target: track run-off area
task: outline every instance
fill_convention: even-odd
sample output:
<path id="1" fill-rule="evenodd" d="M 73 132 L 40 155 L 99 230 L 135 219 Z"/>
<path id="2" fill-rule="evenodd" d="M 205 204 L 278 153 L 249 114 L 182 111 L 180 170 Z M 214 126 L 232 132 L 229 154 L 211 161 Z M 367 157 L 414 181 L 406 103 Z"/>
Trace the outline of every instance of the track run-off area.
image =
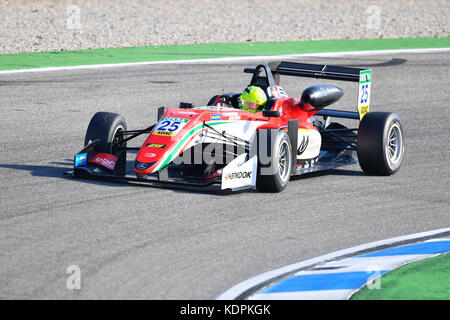
<path id="1" fill-rule="evenodd" d="M 306 56 L 294 60 L 304 62 L 371 68 L 373 72 L 371 110 L 396 112 L 402 118 L 406 136 L 406 147 L 403 165 L 398 173 L 389 177 L 367 176 L 357 165 L 315 174 L 292 178 L 286 190 L 275 195 L 253 191 L 229 194 L 196 192 L 63 178 L 63 172 L 71 168 L 74 154 L 83 147 L 85 130 L 93 114 L 98 111 L 118 112 L 126 118 L 129 129 L 145 128 L 156 121 L 158 106 L 177 106 L 181 100 L 203 106 L 216 93 L 242 91 L 250 81 L 249 75 L 242 72 L 244 68 L 269 61 L 262 56 L 259 60 L 136 65 L 108 68 L 0 74 L 0 117 L 2 125 L 0 168 L 0 298 L 161 299 L 213 299 L 239 282 L 270 270 L 346 248 L 394 237 L 448 227 L 450 221 L 449 186 L 449 120 L 450 52 L 396 53 L 375 53 L 366 55 Z M 357 89 L 354 84 L 309 79 L 281 78 L 281 84 L 289 95 L 299 96 L 307 86 L 321 83 L 334 84 L 345 90 L 345 96 L 331 108 L 352 110 L 356 109 Z M 77 266 L 81 272 L 80 290 L 70 290 L 67 285 L 70 266 Z M 130 166 L 134 159 L 131 153 L 128 158 Z"/>

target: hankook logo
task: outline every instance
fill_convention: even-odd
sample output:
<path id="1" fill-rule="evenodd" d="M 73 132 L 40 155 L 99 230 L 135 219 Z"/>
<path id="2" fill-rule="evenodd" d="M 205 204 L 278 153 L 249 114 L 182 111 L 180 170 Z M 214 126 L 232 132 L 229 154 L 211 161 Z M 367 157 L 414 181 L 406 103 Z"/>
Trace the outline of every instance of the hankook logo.
<path id="1" fill-rule="evenodd" d="M 237 172 L 229 173 L 226 175 L 225 176 L 225 180 L 232 179 L 241 179 L 251 178 L 252 172 L 250 171 L 246 172 Z"/>

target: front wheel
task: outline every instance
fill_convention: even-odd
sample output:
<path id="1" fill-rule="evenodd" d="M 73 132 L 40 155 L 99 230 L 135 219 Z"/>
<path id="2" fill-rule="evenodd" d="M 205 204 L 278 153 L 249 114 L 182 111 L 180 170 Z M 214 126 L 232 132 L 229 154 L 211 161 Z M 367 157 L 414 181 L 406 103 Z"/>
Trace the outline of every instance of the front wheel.
<path id="1" fill-rule="evenodd" d="M 279 192 L 286 188 L 290 178 L 292 167 L 292 146 L 288 135 L 285 131 L 271 130 L 260 130 L 259 135 L 259 139 L 263 139 L 263 141 L 268 141 L 269 144 L 266 149 L 268 151 L 266 156 L 263 151 L 260 148 L 258 156 L 258 173 L 256 182 L 256 186 L 259 191 L 270 192 Z M 277 133 L 275 139 L 271 139 L 271 135 Z"/>
<path id="2" fill-rule="evenodd" d="M 123 139 L 123 134 L 127 129 L 126 120 L 120 115 L 115 113 L 105 112 L 97 112 L 92 118 L 87 129 L 85 137 L 85 145 L 94 140 L 101 139 L 100 143 L 96 147 L 98 152 L 103 153 L 107 153 L 115 155 L 118 159 L 114 168 L 114 174 L 124 175 L 126 170 L 126 150 L 123 149 L 126 147 L 126 142 L 121 142 Z M 121 147 L 120 151 L 118 147 Z"/>
<path id="3" fill-rule="evenodd" d="M 361 121 L 358 132 L 357 145 L 357 153 L 359 162 L 362 169 L 366 174 L 383 175 L 390 175 L 396 173 L 399 169 L 402 163 L 404 152 L 404 134 L 401 121 L 398 115 L 394 113 L 382 112 L 372 112 L 365 115 Z"/>

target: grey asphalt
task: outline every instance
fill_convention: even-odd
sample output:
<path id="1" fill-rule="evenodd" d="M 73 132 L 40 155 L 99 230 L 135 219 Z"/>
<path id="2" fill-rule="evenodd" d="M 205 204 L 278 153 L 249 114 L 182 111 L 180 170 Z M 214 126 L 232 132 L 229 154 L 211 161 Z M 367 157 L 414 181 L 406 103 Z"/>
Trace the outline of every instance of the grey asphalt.
<path id="1" fill-rule="evenodd" d="M 204 105 L 212 95 L 224 91 L 239 92 L 248 84 L 249 75 L 242 72 L 243 68 L 256 63 L 145 66 L 112 69 L 67 71 L 6 75 L 0 75 L 0 182 L 0 299 L 213 299 L 235 284 L 257 274 L 292 263 L 353 246 L 387 238 L 448 227 L 450 223 L 449 129 L 450 53 L 430 53 L 426 54 L 401 54 L 332 58 L 306 58 L 301 61 L 357 66 L 369 66 L 373 69 L 372 110 L 397 112 L 403 121 L 406 134 L 406 152 L 403 165 L 398 173 L 389 177 L 366 176 L 357 165 L 341 169 L 292 179 L 286 190 L 278 194 L 266 194 L 253 191 L 224 195 L 70 179 L 62 177 L 64 171 L 70 169 L 74 153 L 82 147 L 86 128 L 92 115 L 98 111 L 118 112 L 126 118 L 130 129 L 142 128 L 154 122 L 158 106 L 177 106 L 180 100 Z M 335 107 L 353 111 L 357 97 L 356 83 L 338 83 L 347 93 Z M 299 95 L 306 86 L 316 84 L 318 80 L 288 78 L 281 82 L 290 95 Z M 81 290 L 70 290 L 66 288 L 67 268 L 75 264 L 81 269 Z"/>

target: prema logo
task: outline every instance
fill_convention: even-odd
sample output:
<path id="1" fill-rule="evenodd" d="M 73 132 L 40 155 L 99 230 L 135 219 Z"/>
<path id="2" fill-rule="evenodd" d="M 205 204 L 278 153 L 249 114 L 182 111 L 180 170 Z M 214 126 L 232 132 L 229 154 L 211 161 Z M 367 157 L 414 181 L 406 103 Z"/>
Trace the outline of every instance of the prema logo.
<path id="1" fill-rule="evenodd" d="M 248 179 L 252 177 L 252 172 L 250 171 L 247 171 L 243 172 L 234 172 L 226 174 L 224 178 L 225 180 L 238 179 Z"/>
<path id="2" fill-rule="evenodd" d="M 109 160 L 99 157 L 98 156 L 95 160 L 95 162 L 104 166 L 108 168 L 109 169 L 113 170 L 116 162 Z"/>

